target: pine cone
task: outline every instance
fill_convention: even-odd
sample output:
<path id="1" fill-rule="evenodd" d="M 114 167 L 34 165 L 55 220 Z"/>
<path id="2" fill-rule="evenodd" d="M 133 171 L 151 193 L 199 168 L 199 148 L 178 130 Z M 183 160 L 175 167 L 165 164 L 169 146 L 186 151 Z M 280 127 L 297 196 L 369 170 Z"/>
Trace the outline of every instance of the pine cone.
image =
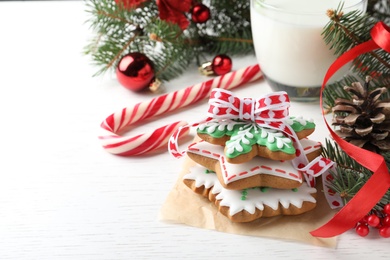
<path id="1" fill-rule="evenodd" d="M 369 88 L 371 77 L 367 77 L 364 87 L 358 82 L 353 83 L 349 86 L 344 87 L 345 90 L 352 94 L 352 100 L 340 98 L 335 100 L 335 105 L 332 110 L 335 115 L 332 124 L 337 127 L 335 132 L 341 137 L 347 141 L 357 146 L 376 152 L 390 151 L 390 100 L 379 100 L 380 96 L 388 90 L 385 87 L 381 88 L 377 88 L 369 91 Z"/>

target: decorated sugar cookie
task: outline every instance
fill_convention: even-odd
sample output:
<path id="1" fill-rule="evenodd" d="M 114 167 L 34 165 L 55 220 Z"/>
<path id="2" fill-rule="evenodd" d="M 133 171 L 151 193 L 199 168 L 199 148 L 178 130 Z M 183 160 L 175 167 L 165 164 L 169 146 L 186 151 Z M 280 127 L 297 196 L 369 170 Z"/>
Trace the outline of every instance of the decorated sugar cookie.
<path id="1" fill-rule="evenodd" d="M 240 163 L 250 161 L 254 156 L 259 156 L 275 160 L 290 160 L 296 157 L 296 150 L 291 139 L 281 131 L 259 126 L 256 122 L 230 119 L 222 120 L 216 120 L 214 119 L 198 126 L 197 133 L 200 138 L 210 143 L 225 146 L 225 153 L 226 159 L 231 163 Z M 291 117 L 285 120 L 296 133 L 299 139 L 305 138 L 313 132 L 315 128 L 315 124 L 310 120 L 303 119 L 302 117 Z"/>
<path id="2" fill-rule="evenodd" d="M 282 160 L 273 160 L 261 157 L 255 157 L 250 161 L 239 164 L 234 164 L 227 162 L 223 146 L 218 145 L 214 145 L 204 141 L 200 141 L 189 145 L 187 153 L 190 158 L 197 163 L 215 172 L 221 184 L 225 188 L 238 190 L 251 187 L 264 186 L 276 188 L 287 189 L 297 188 L 302 185 L 303 179 L 302 172 L 295 169 L 290 161 Z M 318 156 L 321 152 L 321 144 L 317 142 L 306 139 L 300 141 L 308 158 L 313 158 Z"/>
<path id="3" fill-rule="evenodd" d="M 259 98 L 239 98 L 229 91 L 215 88 L 211 93 L 207 118 L 201 122 L 193 124 L 202 140 L 190 144 L 184 152 L 179 151 L 177 140 L 182 127 L 172 136 L 169 145 L 169 150 L 173 156 L 179 158 L 185 154 L 197 164 L 184 178 L 184 183 L 194 191 L 206 197 L 216 204 L 221 213 L 236 222 L 248 222 L 263 217 L 268 217 L 280 215 L 295 215 L 304 213 L 314 208 L 316 204 L 315 195 L 315 178 L 325 172 L 332 167 L 333 162 L 321 156 L 322 148 L 320 143 L 306 138 L 315 130 L 315 125 L 312 121 L 297 117 L 288 116 L 288 109 L 290 105 L 288 95 L 284 92 L 274 92 Z"/>
<path id="4" fill-rule="evenodd" d="M 229 190 L 222 187 L 216 174 L 199 165 L 196 165 L 191 168 L 189 173 L 184 176 L 184 183 L 194 191 L 199 194 L 201 194 L 215 204 L 220 212 L 234 222 L 249 222 L 257 219 L 261 217 L 270 217 L 280 215 L 296 215 L 304 213 L 313 209 L 316 205 L 316 198 L 315 200 L 316 189 L 305 185 L 292 189 L 277 189 L 266 187 L 256 187 L 239 190 Z"/>

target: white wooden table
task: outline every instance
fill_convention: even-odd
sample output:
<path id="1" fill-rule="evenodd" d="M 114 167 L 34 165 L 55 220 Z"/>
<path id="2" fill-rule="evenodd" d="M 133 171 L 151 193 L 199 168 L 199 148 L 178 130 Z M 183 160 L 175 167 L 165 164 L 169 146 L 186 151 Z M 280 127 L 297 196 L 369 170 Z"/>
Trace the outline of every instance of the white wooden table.
<path id="1" fill-rule="evenodd" d="M 85 22 L 88 18 L 83 1 L 37 2 L 13 2 L 0 2 L 0 113 L 1 117 L 0 166 L 0 259 L 157 259 L 207 259 L 212 257 L 219 259 L 252 258 L 261 259 L 265 257 L 296 259 L 388 259 L 390 254 L 390 239 L 380 239 L 376 234 L 362 239 L 351 230 L 339 237 L 338 247 L 334 249 L 322 248 L 296 242 L 228 234 L 160 221 L 157 215 L 168 193 L 176 181 L 182 161 L 172 158 L 167 152 L 135 158 L 124 158 L 111 155 L 102 149 L 97 138 L 100 122 L 111 113 L 141 101 L 153 98 L 152 94 L 138 94 L 128 91 L 117 83 L 115 76 L 108 74 L 102 77 L 91 77 L 97 68 L 90 65 L 90 59 L 82 54 L 83 48 L 91 37 L 91 32 Z M 189 108 L 154 119 L 137 126 L 131 133 L 139 133 L 185 117 L 190 123 L 201 119 L 207 104 L 203 102 Z M 293 103 L 292 113 L 314 118 L 318 126 L 313 138 L 322 141 L 327 135 L 323 126 L 318 104 Z M 165 85 L 169 92 L 206 80 L 197 73 L 195 66 L 183 76 Z M 237 89 L 239 95 L 255 95 L 268 92 L 269 88 L 264 81 Z M 254 57 L 234 58 L 234 70 L 256 62 Z"/>

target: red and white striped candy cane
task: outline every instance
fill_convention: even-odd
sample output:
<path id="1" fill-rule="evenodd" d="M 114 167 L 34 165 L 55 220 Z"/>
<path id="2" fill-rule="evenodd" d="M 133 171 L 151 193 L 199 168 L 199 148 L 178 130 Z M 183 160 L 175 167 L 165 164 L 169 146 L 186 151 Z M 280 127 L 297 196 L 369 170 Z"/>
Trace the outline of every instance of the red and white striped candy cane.
<path id="1" fill-rule="evenodd" d="M 137 122 L 193 104 L 209 96 L 212 89 L 216 88 L 227 89 L 231 89 L 256 80 L 260 79 L 262 76 L 259 65 L 254 65 L 235 71 L 226 74 L 186 88 L 181 90 L 159 96 L 148 101 L 141 102 L 131 107 L 127 107 L 109 116 L 102 122 L 101 127 L 103 132 L 99 137 L 105 150 L 113 154 L 125 156 L 132 156 L 144 154 L 159 148 L 167 144 L 170 137 L 180 126 L 187 125 L 187 122 L 181 121 L 175 122 L 159 128 L 151 132 L 128 137 L 118 135 L 125 128 Z M 183 131 L 180 136 L 186 135 L 189 131 Z"/>

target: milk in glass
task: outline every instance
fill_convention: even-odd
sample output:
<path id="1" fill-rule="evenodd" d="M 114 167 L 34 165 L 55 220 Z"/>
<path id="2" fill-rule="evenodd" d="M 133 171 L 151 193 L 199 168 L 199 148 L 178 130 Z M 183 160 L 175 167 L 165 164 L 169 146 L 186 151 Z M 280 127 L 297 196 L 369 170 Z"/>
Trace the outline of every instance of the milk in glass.
<path id="1" fill-rule="evenodd" d="M 261 68 L 268 82 L 274 90 L 286 90 L 292 99 L 319 99 L 319 90 L 326 71 L 336 58 L 332 51 L 325 43 L 321 34 L 325 25 L 329 22 L 329 18 L 326 14 L 327 10 L 332 9 L 337 9 L 341 1 L 339 0 L 252 0 L 251 7 L 251 21 L 254 44 L 257 58 Z M 366 5 L 366 0 L 345 0 L 343 9 L 344 13 L 354 10 L 358 10 L 365 11 Z M 338 73 L 340 74 L 345 73 L 345 70 Z M 338 79 L 336 75 L 333 79 Z"/>

